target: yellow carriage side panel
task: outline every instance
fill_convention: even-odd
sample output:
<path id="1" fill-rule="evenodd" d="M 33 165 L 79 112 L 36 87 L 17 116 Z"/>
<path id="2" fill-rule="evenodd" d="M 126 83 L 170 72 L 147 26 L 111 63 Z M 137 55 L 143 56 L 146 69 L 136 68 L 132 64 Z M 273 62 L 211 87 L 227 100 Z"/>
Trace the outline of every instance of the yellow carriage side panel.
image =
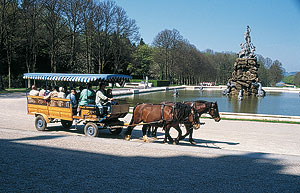
<path id="1" fill-rule="evenodd" d="M 27 96 L 27 108 L 28 114 L 32 114 L 41 113 L 46 115 L 50 118 L 54 118 L 73 121 L 72 109 L 72 106 L 70 100 L 71 99 L 53 98 L 49 99 L 51 100 L 45 100 L 44 97 L 36 96 Z"/>
<path id="2" fill-rule="evenodd" d="M 49 117 L 51 118 L 55 118 L 59 119 L 68 120 L 72 121 L 73 120 L 72 109 L 73 108 L 57 107 L 48 106 L 49 112 Z"/>
<path id="3" fill-rule="evenodd" d="M 42 113 L 46 115 L 49 115 L 48 108 L 47 106 L 40 105 L 28 104 L 27 107 L 28 114 Z"/>

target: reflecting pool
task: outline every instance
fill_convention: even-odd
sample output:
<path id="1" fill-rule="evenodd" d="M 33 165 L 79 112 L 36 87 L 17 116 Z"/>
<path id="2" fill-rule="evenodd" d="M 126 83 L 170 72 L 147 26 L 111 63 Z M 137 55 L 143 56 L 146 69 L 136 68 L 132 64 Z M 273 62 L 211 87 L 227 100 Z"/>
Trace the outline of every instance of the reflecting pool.
<path id="1" fill-rule="evenodd" d="M 267 92 L 266 97 L 262 98 L 258 98 L 254 96 L 246 97 L 241 101 L 238 100 L 237 97 L 225 96 L 222 95 L 222 91 L 218 90 L 206 90 L 202 91 L 196 90 L 178 90 L 179 94 L 175 97 L 172 90 L 164 92 L 157 92 L 142 94 L 137 94 L 125 97 L 121 99 L 124 103 L 132 104 L 130 105 L 133 106 L 138 103 L 149 103 L 158 104 L 165 101 L 176 102 L 189 101 L 202 100 L 213 101 L 217 101 L 219 108 L 220 112 L 250 113 L 262 114 L 285 115 L 296 116 L 300 116 L 300 98 L 298 93 L 276 92 Z"/>

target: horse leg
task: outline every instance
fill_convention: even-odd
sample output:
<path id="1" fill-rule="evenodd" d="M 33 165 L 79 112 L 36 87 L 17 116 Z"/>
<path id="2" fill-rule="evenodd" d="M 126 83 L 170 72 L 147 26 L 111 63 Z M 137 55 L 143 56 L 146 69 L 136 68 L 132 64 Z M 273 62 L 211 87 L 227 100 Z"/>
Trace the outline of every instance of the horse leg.
<path id="1" fill-rule="evenodd" d="M 196 145 L 196 143 L 193 139 L 192 137 L 193 133 L 193 128 L 191 124 L 186 124 L 185 126 L 187 131 L 189 134 L 189 142 L 194 145 Z"/>
<path id="2" fill-rule="evenodd" d="M 125 134 L 125 140 L 129 141 L 131 137 L 132 129 L 133 131 L 134 126 L 128 126 L 126 131 Z M 131 120 L 129 125 L 132 125 L 134 121 L 133 117 L 132 120 Z"/>
<path id="3" fill-rule="evenodd" d="M 186 138 L 186 136 L 190 135 L 189 134 L 189 131 L 187 127 L 185 127 L 186 129 L 186 133 L 185 134 L 181 136 L 179 140 L 182 140 Z"/>
<path id="4" fill-rule="evenodd" d="M 147 130 L 148 130 L 152 127 L 149 125 L 143 125 L 142 130 L 143 134 L 143 138 L 144 142 L 149 142 L 147 135 Z"/>
<path id="5" fill-rule="evenodd" d="M 153 127 L 151 125 L 147 130 L 147 136 L 151 136 L 149 135 L 154 132 L 152 131 L 153 129 Z"/>
<path id="6" fill-rule="evenodd" d="M 157 131 L 158 127 L 151 127 L 153 128 L 152 133 L 152 137 L 155 139 L 157 139 Z"/>
<path id="7" fill-rule="evenodd" d="M 178 135 L 173 144 L 175 144 L 175 145 L 179 143 L 179 141 L 182 137 L 182 131 L 179 126 L 179 124 L 177 124 L 177 125 L 173 127 L 177 130 L 178 134 Z"/>
<path id="8" fill-rule="evenodd" d="M 169 133 L 170 129 L 171 126 L 169 124 L 164 127 L 165 133 L 165 137 L 163 143 L 167 143 L 167 139 L 168 141 L 169 139 L 170 143 L 173 143 L 173 140 Z"/>

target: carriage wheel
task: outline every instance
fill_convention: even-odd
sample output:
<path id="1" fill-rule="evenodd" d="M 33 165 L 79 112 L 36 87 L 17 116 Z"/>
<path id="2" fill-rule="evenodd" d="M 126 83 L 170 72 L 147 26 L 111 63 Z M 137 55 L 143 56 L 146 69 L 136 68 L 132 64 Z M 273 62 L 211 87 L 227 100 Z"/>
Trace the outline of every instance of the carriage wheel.
<path id="1" fill-rule="evenodd" d="M 69 129 L 72 125 L 73 121 L 61 120 L 61 122 L 62 126 L 66 129 Z"/>
<path id="2" fill-rule="evenodd" d="M 47 128 L 47 124 L 43 116 L 42 115 L 38 115 L 35 120 L 35 126 L 38 131 L 43 131 Z"/>
<path id="3" fill-rule="evenodd" d="M 84 132 L 86 136 L 97 137 L 99 132 L 98 126 L 94 123 L 90 122 L 86 124 L 84 128 Z"/>
<path id="4" fill-rule="evenodd" d="M 113 135 L 118 135 L 122 132 L 123 128 L 121 127 L 119 128 L 109 128 L 110 133 Z"/>

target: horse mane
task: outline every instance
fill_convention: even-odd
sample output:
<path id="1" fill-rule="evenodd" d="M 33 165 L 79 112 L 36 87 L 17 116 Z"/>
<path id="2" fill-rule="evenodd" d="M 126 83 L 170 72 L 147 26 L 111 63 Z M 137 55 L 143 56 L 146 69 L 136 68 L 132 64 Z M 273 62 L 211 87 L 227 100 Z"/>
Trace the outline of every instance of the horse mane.
<path id="1" fill-rule="evenodd" d="M 192 107 L 183 103 L 177 102 L 176 101 L 174 109 L 176 118 L 181 121 L 185 119 L 187 117 L 188 117 L 191 112 Z"/>

